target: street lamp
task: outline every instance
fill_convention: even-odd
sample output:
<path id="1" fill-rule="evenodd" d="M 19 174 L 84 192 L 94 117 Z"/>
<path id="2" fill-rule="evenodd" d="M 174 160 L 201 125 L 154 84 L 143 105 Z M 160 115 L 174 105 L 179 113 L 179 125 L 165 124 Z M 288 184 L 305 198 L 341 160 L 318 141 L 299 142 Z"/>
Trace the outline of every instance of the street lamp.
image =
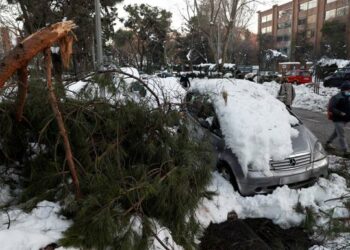
<path id="1" fill-rule="evenodd" d="M 95 26 L 96 50 L 97 54 L 96 52 L 97 65 L 95 66 L 97 71 L 102 70 L 103 64 L 103 58 L 102 41 L 101 22 L 101 9 L 100 0 L 95 0 Z M 103 98 L 105 98 L 105 89 L 106 88 L 102 87 L 100 89 L 100 96 Z"/>

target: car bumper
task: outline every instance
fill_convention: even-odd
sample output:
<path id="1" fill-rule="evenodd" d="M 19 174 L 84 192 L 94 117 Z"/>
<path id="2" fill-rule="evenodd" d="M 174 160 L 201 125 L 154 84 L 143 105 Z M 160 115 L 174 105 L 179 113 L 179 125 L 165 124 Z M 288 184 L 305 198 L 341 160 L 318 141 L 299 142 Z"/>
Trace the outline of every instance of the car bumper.
<path id="1" fill-rule="evenodd" d="M 312 184 L 320 177 L 326 177 L 328 174 L 328 157 L 323 159 L 312 163 L 306 167 L 298 170 L 274 172 L 272 176 L 266 176 L 260 172 L 248 172 L 247 176 L 243 179 L 237 180 L 241 195 L 246 195 L 263 194 L 272 192 L 276 187 L 287 185 L 293 188 L 298 188 L 306 186 Z"/>

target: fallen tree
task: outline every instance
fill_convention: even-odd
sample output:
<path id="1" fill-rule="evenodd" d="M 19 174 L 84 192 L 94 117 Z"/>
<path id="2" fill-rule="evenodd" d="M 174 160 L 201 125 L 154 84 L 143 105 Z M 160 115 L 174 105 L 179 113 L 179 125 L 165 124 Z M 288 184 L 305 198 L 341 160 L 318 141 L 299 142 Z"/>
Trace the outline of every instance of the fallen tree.
<path id="1" fill-rule="evenodd" d="M 75 25 L 73 21 L 66 21 L 51 25 L 36 32 L 26 38 L 22 41 L 3 58 L 0 63 L 0 89 L 4 87 L 6 81 L 18 71 L 19 76 L 17 108 L 16 117 L 17 121 L 21 122 L 29 85 L 28 84 L 28 64 L 38 53 L 43 52 L 45 53 L 45 59 L 47 75 L 47 86 L 52 110 L 55 115 L 57 123 L 60 129 L 60 133 L 64 141 L 66 153 L 66 159 L 70 170 L 76 193 L 76 198 L 80 198 L 81 194 L 80 190 L 78 177 L 69 140 L 64 123 L 63 118 L 58 107 L 58 100 L 51 82 L 52 75 L 51 70 L 51 52 L 50 48 L 54 43 L 58 43 L 61 49 L 61 55 L 65 66 L 68 67 L 70 57 L 72 52 L 73 36 L 71 32 Z"/>

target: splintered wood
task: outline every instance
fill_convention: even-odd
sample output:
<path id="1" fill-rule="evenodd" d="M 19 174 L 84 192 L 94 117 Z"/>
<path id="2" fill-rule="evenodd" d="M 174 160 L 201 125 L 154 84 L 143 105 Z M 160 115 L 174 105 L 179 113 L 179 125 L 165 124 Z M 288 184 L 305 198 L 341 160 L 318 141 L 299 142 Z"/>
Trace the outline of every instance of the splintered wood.
<path id="1" fill-rule="evenodd" d="M 28 65 L 29 61 L 33 59 L 37 54 L 43 51 L 47 48 L 50 48 L 54 43 L 58 42 L 63 38 L 71 35 L 69 34 L 75 26 L 74 21 L 67 21 L 63 22 L 57 23 L 45 28 L 44 28 L 29 36 L 22 41 L 3 58 L 0 62 L 0 89 L 4 86 L 5 82 L 18 70 Z"/>

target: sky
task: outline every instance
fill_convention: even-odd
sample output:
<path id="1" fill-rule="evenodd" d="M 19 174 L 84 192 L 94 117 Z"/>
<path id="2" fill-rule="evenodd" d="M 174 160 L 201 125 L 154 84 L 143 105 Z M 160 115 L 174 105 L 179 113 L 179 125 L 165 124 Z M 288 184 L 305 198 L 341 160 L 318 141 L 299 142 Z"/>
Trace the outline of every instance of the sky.
<path id="1" fill-rule="evenodd" d="M 184 15 L 186 16 L 186 5 L 185 0 L 124 0 L 123 2 L 117 5 L 118 9 L 118 14 L 123 17 L 126 13 L 122 10 L 124 5 L 133 4 L 139 4 L 143 3 L 162 8 L 172 13 L 173 17 L 172 18 L 172 28 L 176 29 L 180 29 L 185 22 Z M 292 0 L 260 0 L 253 4 L 256 10 L 264 11 L 270 8 L 275 4 L 281 5 Z M 252 17 L 249 23 L 249 28 L 252 32 L 257 33 L 257 14 L 252 16 Z"/>

